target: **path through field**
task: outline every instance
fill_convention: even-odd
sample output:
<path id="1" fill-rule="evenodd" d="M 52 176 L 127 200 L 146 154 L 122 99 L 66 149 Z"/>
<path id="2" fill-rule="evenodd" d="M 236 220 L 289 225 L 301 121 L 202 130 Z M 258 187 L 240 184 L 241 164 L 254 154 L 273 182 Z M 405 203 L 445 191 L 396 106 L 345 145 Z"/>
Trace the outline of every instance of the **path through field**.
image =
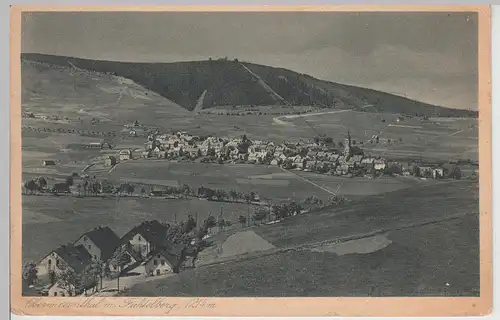
<path id="1" fill-rule="evenodd" d="M 281 120 L 284 119 L 293 119 L 306 117 L 322 115 L 327 114 L 333 114 L 347 112 L 354 111 L 350 109 L 342 109 L 344 110 L 327 111 L 323 112 L 309 113 L 304 114 L 288 115 L 281 116 L 273 118 L 273 122 L 280 125 L 292 125 L 291 123 Z"/>
<path id="2" fill-rule="evenodd" d="M 283 168 L 280 166 L 279 168 L 285 172 L 292 174 L 302 180 L 312 185 L 321 189 L 330 194 L 335 195 L 336 195 L 336 193 L 308 179 L 297 174 L 293 172 Z"/>

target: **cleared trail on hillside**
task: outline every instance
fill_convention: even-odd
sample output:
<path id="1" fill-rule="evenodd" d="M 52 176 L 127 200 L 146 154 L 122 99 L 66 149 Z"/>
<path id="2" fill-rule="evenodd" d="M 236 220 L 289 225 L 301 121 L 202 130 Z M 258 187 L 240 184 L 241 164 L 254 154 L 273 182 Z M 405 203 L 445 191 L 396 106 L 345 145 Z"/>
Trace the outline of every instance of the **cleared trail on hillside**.
<path id="1" fill-rule="evenodd" d="M 195 107 L 193 111 L 197 112 L 202 110 L 203 108 L 204 99 L 207 92 L 206 88 L 198 99 Z"/>
<path id="2" fill-rule="evenodd" d="M 274 99 L 278 101 L 283 102 L 288 105 L 290 105 L 290 103 L 281 96 L 270 87 L 260 76 L 256 74 L 252 71 L 246 66 L 242 63 L 240 63 L 242 67 L 252 75 L 258 81 L 259 85 L 261 85 L 273 98 Z"/>

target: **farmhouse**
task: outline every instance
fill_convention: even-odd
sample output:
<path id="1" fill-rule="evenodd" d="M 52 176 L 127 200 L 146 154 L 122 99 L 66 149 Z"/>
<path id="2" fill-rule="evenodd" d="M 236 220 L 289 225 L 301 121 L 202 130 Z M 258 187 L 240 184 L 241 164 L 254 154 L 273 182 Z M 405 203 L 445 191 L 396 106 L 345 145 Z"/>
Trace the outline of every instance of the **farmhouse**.
<path id="1" fill-rule="evenodd" d="M 111 256 L 120 243 L 120 239 L 110 228 L 106 226 L 107 227 L 99 227 L 92 230 L 86 233 L 79 238 L 74 244 L 76 246 L 80 245 L 84 247 L 92 257 L 94 260 L 98 260 L 107 261 Z"/>
<path id="2" fill-rule="evenodd" d="M 104 161 L 104 165 L 107 166 L 112 166 L 116 165 L 117 161 L 115 157 L 113 156 L 108 156 Z"/>
<path id="3" fill-rule="evenodd" d="M 59 273 L 65 269 L 69 268 L 78 273 L 82 272 L 90 265 L 91 257 L 89 253 L 80 245 L 75 247 L 72 243 L 67 245 L 63 245 L 50 253 L 46 256 L 37 264 L 37 268 L 39 277 L 46 277 L 51 272 Z"/>
<path id="4" fill-rule="evenodd" d="M 132 157 L 132 151 L 127 149 L 126 149 L 119 151 L 119 155 L 120 161 L 130 160 Z"/>
<path id="5" fill-rule="evenodd" d="M 152 253 L 150 258 L 146 261 L 145 265 L 145 269 L 146 275 L 151 276 L 157 276 L 165 274 L 174 273 L 178 273 L 180 266 L 182 262 L 182 252 L 174 252 L 165 248 L 161 248 L 163 249 L 156 250 Z"/>
<path id="6" fill-rule="evenodd" d="M 44 160 L 43 163 L 44 166 L 53 166 L 55 165 L 55 161 L 53 160 Z"/>
<path id="7" fill-rule="evenodd" d="M 128 269 L 132 269 L 136 270 L 141 273 L 145 272 L 142 270 L 138 270 L 143 261 L 143 258 L 138 252 L 134 251 L 132 246 L 128 241 L 127 243 L 123 243 L 119 246 L 116 249 L 113 253 L 114 254 L 119 251 L 129 257 L 129 261 L 127 264 L 120 266 L 114 265 L 113 263 L 109 263 L 109 268 L 111 272 L 121 272 Z"/>
<path id="8" fill-rule="evenodd" d="M 137 253 L 144 258 L 148 256 L 151 252 L 158 248 L 162 247 L 165 241 L 169 227 L 160 223 L 159 221 L 155 220 L 151 221 L 146 221 L 135 227 L 126 234 L 122 239 L 122 243 L 131 243 L 131 250 Z"/>

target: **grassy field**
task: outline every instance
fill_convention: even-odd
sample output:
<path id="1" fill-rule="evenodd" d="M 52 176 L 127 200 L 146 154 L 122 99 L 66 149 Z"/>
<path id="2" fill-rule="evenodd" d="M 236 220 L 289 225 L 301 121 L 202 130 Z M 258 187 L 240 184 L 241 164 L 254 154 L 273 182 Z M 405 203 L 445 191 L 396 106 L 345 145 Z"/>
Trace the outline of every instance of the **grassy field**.
<path id="1" fill-rule="evenodd" d="M 89 197 L 85 198 L 79 198 L 71 196 L 28 196 L 24 195 L 22 204 L 23 208 L 23 260 L 37 260 L 62 244 L 74 241 L 83 233 L 101 225 L 108 225 L 121 237 L 134 226 L 146 220 L 156 219 L 170 222 L 186 220 L 188 214 L 197 215 L 200 222 L 206 219 L 209 214 L 218 215 L 222 210 L 224 218 L 228 219 L 237 225 L 239 215 L 248 215 L 249 206 L 244 204 L 224 203 L 196 200 L 143 199 L 135 197 L 122 197 L 118 202 L 113 198 L 106 199 Z"/>
<path id="2" fill-rule="evenodd" d="M 202 187 L 220 188 L 228 191 L 232 189 L 246 193 L 254 191 L 262 198 L 267 198 L 278 202 L 292 199 L 301 201 L 312 195 L 316 195 L 326 200 L 330 194 L 318 188 L 299 179 L 292 174 L 284 172 L 276 166 L 250 165 L 243 164 L 239 165 L 227 165 L 192 163 L 171 163 L 164 161 L 140 160 L 121 164 L 111 173 L 111 178 L 125 181 L 132 180 L 154 183 L 163 182 L 165 186 L 175 184 L 179 185 L 186 184 L 194 188 Z"/>
<path id="3" fill-rule="evenodd" d="M 388 238 L 391 243 L 381 250 L 364 254 L 348 254 L 340 256 L 330 252 L 293 251 L 244 261 L 205 267 L 182 273 L 173 277 L 134 286 L 126 295 L 131 296 L 270 296 L 278 297 L 295 296 L 313 297 L 320 296 L 366 297 L 371 296 L 479 296 L 479 227 L 477 215 L 469 215 L 462 218 L 411 229 L 389 233 Z"/>
<path id="4" fill-rule="evenodd" d="M 421 184 L 425 182 L 406 178 L 394 179 L 384 178 L 371 180 L 360 178 L 346 178 L 302 172 L 292 173 L 286 172 L 275 166 L 236 164 L 229 164 L 171 163 L 164 161 L 138 160 L 120 164 L 111 174 L 111 179 L 136 183 L 156 184 L 161 185 L 178 185 L 187 184 L 194 188 L 202 186 L 228 190 L 232 189 L 246 193 L 254 191 L 262 198 L 268 198 L 275 203 L 291 199 L 298 201 L 302 201 L 313 194 L 325 201 L 333 195 L 305 180 L 310 180 L 314 183 L 334 193 L 341 183 L 339 194 L 343 195 L 350 199 L 375 194 L 389 192 Z M 427 181 L 427 186 L 436 183 L 435 181 Z"/>
<path id="5" fill-rule="evenodd" d="M 344 112 L 342 113 L 316 115 L 286 120 L 293 123 L 294 128 L 302 127 L 308 123 L 315 128 L 317 132 L 331 136 L 337 142 L 341 142 L 349 129 L 353 139 L 358 143 L 363 141 L 363 148 L 366 154 L 382 155 L 389 158 L 402 159 L 421 156 L 425 159 L 447 161 L 451 159 L 465 159 L 478 160 L 477 146 L 478 130 L 478 123 L 476 119 L 461 119 L 435 118 L 427 120 L 421 120 L 417 118 L 407 119 L 401 122 L 397 122 L 397 115 L 391 114 L 381 114 L 361 112 Z M 369 143 L 373 135 L 379 135 L 380 143 Z M 387 143 L 390 138 L 391 144 Z"/>
<path id="6" fill-rule="evenodd" d="M 459 214 L 479 213 L 479 191 L 476 183 L 468 181 L 461 181 L 429 186 L 423 186 L 400 190 L 389 193 L 369 196 L 347 204 L 334 210 L 330 209 L 315 213 L 292 217 L 278 224 L 259 227 L 255 231 L 266 240 L 278 247 L 285 247 L 298 245 L 310 242 L 322 241 L 338 237 L 342 237 L 357 234 L 363 234 L 386 228 L 394 228 L 399 226 L 417 223 L 430 220 L 447 218 Z"/>

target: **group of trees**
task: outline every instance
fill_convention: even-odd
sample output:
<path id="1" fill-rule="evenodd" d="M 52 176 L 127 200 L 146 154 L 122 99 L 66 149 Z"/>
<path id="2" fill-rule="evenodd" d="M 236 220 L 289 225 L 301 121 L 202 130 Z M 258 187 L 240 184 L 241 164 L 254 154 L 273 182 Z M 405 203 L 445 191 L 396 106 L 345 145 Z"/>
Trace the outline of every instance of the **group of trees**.
<path id="1" fill-rule="evenodd" d="M 44 132 L 51 133 L 49 132 L 57 133 L 78 134 L 82 136 L 105 136 L 116 137 L 117 135 L 116 131 L 103 132 L 89 131 L 73 129 L 61 128 L 51 128 L 47 127 L 39 128 L 28 126 L 26 126 L 21 129 L 25 130 L 37 132 Z"/>
<path id="2" fill-rule="evenodd" d="M 207 188 L 202 186 L 198 188 L 197 192 L 197 196 L 201 198 L 205 198 L 209 200 L 217 200 L 221 201 L 223 200 L 238 201 L 238 200 L 247 202 L 248 203 L 258 200 L 258 196 L 254 191 L 247 193 L 240 192 L 232 189 L 229 191 L 222 189 L 217 189 Z"/>

